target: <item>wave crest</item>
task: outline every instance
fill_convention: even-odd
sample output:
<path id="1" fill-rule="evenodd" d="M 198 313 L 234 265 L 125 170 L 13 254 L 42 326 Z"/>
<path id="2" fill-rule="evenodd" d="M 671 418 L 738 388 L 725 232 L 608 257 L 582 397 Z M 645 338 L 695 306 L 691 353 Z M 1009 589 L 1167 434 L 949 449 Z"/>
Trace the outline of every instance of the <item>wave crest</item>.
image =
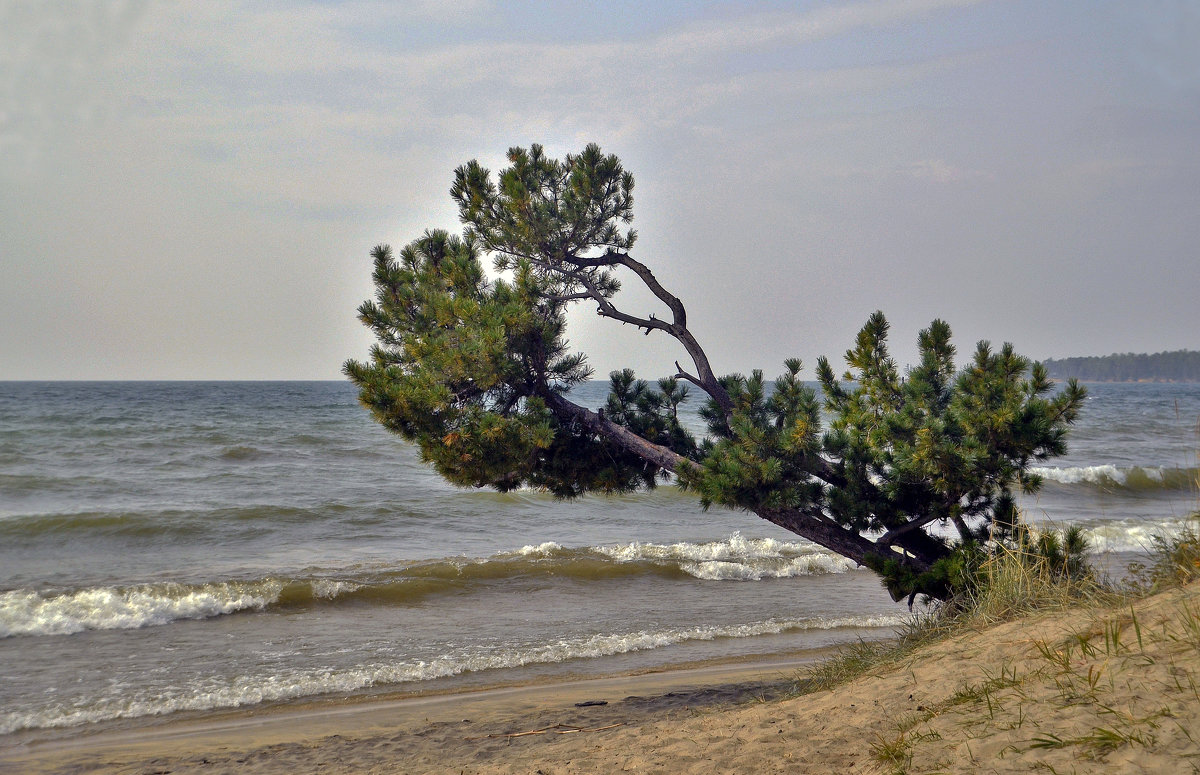
<path id="1" fill-rule="evenodd" d="M 649 561 L 674 564 L 687 575 L 700 579 L 750 581 L 845 572 L 858 566 L 851 560 L 820 549 L 807 542 L 785 541 L 769 538 L 747 538 L 736 532 L 726 539 L 703 543 L 656 544 L 636 542 L 608 547 L 599 547 L 593 551 L 619 562 Z"/>
<path id="2" fill-rule="evenodd" d="M 1149 491 L 1186 491 L 1194 489 L 1200 484 L 1200 469 L 1192 467 L 1177 468 L 1171 467 L 1145 467 L 1139 466 L 1123 467 L 1107 464 L 1095 466 L 1073 467 L 1034 467 L 1029 470 L 1047 481 L 1063 485 L 1082 485 L 1108 490 Z"/>
<path id="3" fill-rule="evenodd" d="M 770 635 L 806 630 L 855 629 L 898 627 L 906 621 L 907 616 L 887 615 L 833 618 L 775 619 L 749 623 L 583 636 L 524 647 L 507 647 L 475 652 L 460 650 L 427 660 L 407 660 L 336 670 L 297 670 L 269 676 L 242 677 L 220 684 L 198 685 L 188 690 L 176 690 L 89 702 L 62 702 L 36 712 L 0 714 L 0 735 L 26 728 L 65 727 L 106 720 L 163 714 L 181 711 L 236 707 L 331 693 L 347 693 L 379 686 L 417 682 L 475 672 L 596 658 L 673 646 L 688 642 Z"/>
<path id="4" fill-rule="evenodd" d="M 23 635 L 58 635 L 98 629 L 132 629 L 184 619 L 202 619 L 249 609 L 261 609 L 279 600 L 284 583 L 269 580 L 252 583 L 227 582 L 192 586 L 173 583 L 125 588 L 90 588 L 57 595 L 45 596 L 35 591 L 21 590 L 0 593 L 0 637 Z"/>
<path id="5" fill-rule="evenodd" d="M 456 558 L 415 563 L 402 568 L 327 575 L 189 584 L 167 583 L 120 587 L 96 587 L 52 593 L 22 590 L 0 593 L 0 637 L 73 634 L 87 630 L 132 629 L 282 606 L 334 605 L 350 601 L 378 605 L 408 605 L 435 594 L 467 592 L 490 585 L 519 583 L 523 579 L 563 579 L 592 582 L 652 576 L 709 581 L 758 581 L 845 572 L 857 567 L 854 562 L 806 543 L 750 538 L 734 533 L 727 539 L 701 543 L 656 544 L 635 542 L 610 546 L 567 548 L 550 541 L 481 559 Z"/>

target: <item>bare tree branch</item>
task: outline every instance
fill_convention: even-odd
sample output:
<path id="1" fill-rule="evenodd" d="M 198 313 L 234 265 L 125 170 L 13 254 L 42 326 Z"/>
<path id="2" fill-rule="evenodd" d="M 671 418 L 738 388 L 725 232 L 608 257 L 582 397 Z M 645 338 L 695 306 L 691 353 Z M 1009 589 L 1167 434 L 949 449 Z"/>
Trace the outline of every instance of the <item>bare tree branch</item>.
<path id="1" fill-rule="evenodd" d="M 662 330 L 679 341 L 692 359 L 697 371 L 694 377 L 680 371 L 680 376 L 687 379 L 707 393 L 728 417 L 733 411 L 732 400 L 713 372 L 705 351 L 687 327 L 686 309 L 680 299 L 665 289 L 649 268 L 627 253 L 611 250 L 597 257 L 565 256 L 560 263 L 530 258 L 546 269 L 560 273 L 575 280 L 586 287 L 599 306 L 599 314 L 649 330 Z M 562 263 L 580 270 L 617 266 L 625 267 L 635 274 L 650 291 L 671 311 L 672 319 L 669 323 L 653 317 L 641 318 L 622 312 L 590 282 L 585 273 L 565 268 Z"/>
<path id="2" fill-rule="evenodd" d="M 886 532 L 876 540 L 876 544 L 882 547 L 890 546 L 900 538 L 933 522 L 941 517 L 935 513 L 907 522 L 903 525 L 892 529 Z"/>
<path id="3" fill-rule="evenodd" d="M 678 372 L 673 376 L 683 379 L 692 383 L 703 389 L 703 385 L 698 378 L 684 371 L 677 360 L 674 364 Z"/>
<path id="4" fill-rule="evenodd" d="M 542 297 L 550 301 L 563 302 L 585 300 L 593 298 L 591 294 L 586 292 L 580 292 L 578 293 L 559 295 L 550 294 Z"/>
<path id="5" fill-rule="evenodd" d="M 585 408 L 550 390 L 543 390 L 540 397 L 545 401 L 547 406 L 561 419 L 573 420 L 618 444 L 639 457 L 667 471 L 675 472 L 682 468 L 699 469 L 698 464 L 666 447 L 651 442 L 624 427 L 613 422 L 602 414 Z"/>

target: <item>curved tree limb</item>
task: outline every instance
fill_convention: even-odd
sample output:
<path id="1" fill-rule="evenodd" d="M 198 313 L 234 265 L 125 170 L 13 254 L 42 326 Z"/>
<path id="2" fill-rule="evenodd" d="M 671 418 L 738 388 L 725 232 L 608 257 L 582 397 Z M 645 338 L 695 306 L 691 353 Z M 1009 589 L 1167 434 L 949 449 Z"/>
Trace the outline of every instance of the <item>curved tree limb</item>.
<path id="1" fill-rule="evenodd" d="M 823 547 L 848 558 L 861 565 L 866 565 L 870 559 L 893 551 L 889 545 L 872 541 L 828 518 L 818 509 L 808 511 L 782 508 L 763 508 L 752 510 L 758 516 Z M 602 414 L 583 407 L 550 390 L 546 390 L 541 395 L 547 405 L 562 421 L 576 422 L 662 469 L 676 472 L 683 468 L 700 469 L 699 464 L 665 447 L 653 443 L 610 420 Z M 916 546 L 906 549 L 903 561 L 918 571 L 928 570 L 929 564 L 928 546 Z"/>
<path id="2" fill-rule="evenodd" d="M 698 464 L 666 447 L 651 442 L 630 430 L 613 422 L 602 414 L 588 409 L 572 402 L 554 391 L 544 390 L 540 395 L 550 410 L 562 421 L 575 422 L 612 441 L 646 461 L 665 470 L 674 472 L 683 467 L 699 468 Z"/>
<path id="3" fill-rule="evenodd" d="M 878 544 L 882 546 L 888 546 L 893 544 L 899 539 L 908 534 L 913 532 L 938 519 L 940 515 L 936 514 L 931 514 L 921 518 L 914 519 L 898 527 L 892 529 L 883 534 L 876 542 Z"/>
<path id="4" fill-rule="evenodd" d="M 733 412 L 733 401 L 714 373 L 704 349 L 688 328 L 686 310 L 680 299 L 665 289 L 648 267 L 625 252 L 609 250 L 601 256 L 593 258 L 570 256 L 563 258 L 564 262 L 582 269 L 605 266 L 622 266 L 632 271 L 653 294 L 671 311 L 672 320 L 669 324 L 652 317 L 637 325 L 664 331 L 680 342 L 691 358 L 698 373 L 693 377 L 680 372 L 680 376 L 691 381 L 707 393 L 721 408 L 727 417 Z M 597 299 L 602 315 L 627 322 L 635 322 L 615 309 L 607 299 Z"/>

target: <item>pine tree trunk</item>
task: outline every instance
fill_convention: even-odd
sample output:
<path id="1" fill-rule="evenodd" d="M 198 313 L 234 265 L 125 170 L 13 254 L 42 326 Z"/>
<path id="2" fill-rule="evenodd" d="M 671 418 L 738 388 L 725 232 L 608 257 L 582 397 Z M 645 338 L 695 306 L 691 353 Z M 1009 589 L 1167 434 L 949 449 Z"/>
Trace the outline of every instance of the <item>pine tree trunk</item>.
<path id="1" fill-rule="evenodd" d="M 896 538 L 895 545 L 904 550 L 903 554 L 869 540 L 853 530 L 844 527 L 820 515 L 793 509 L 762 509 L 752 510 L 759 517 L 862 565 L 869 565 L 872 557 L 887 556 L 891 553 L 918 572 L 926 571 L 937 560 L 949 554 L 947 547 L 920 529 Z M 649 441 L 598 413 L 577 405 L 558 394 L 548 391 L 542 397 L 561 422 L 578 423 L 595 433 L 607 438 L 650 463 L 669 471 L 677 471 L 681 467 L 698 467 L 697 463 Z"/>

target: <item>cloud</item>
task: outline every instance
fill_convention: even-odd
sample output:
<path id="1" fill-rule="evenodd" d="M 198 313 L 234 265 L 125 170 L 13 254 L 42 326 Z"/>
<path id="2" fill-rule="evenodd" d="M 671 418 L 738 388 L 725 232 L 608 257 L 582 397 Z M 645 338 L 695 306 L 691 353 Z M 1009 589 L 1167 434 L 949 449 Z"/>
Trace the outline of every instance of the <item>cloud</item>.
<path id="1" fill-rule="evenodd" d="M 398 20 L 391 4 L 359 3 L 263 9 L 257 6 L 231 8 L 231 3 L 208 2 L 174 7 L 175 13 L 160 13 L 154 36 L 169 48 L 192 52 L 212 65 L 247 73 L 363 73 L 406 79 L 394 86 L 434 86 L 451 89 L 496 82 L 528 88 L 550 88 L 581 85 L 581 80 L 615 73 L 633 75 L 660 68 L 663 62 L 702 62 L 733 53 L 795 45 L 924 16 L 933 12 L 978 4 L 985 0 L 900 0 L 896 2 L 869 2 L 699 22 L 663 34 L 637 39 L 566 43 L 514 42 L 479 42 L 387 49 L 376 40 L 363 44 L 373 29 Z M 473 15 L 481 14 L 489 3 L 467 4 Z M 411 13 L 413 6 L 399 3 Z"/>
<path id="2" fill-rule="evenodd" d="M 28 74 L 10 90 L 5 103 L 24 106 L 8 131 L 33 159 L 92 135 L 96 143 L 112 132 L 163 148 L 162 164 L 180 174 L 225 181 L 233 197 L 295 203 L 309 212 L 340 211 L 349 203 L 375 200 L 386 176 L 398 176 L 413 160 L 412 148 L 452 141 L 463 147 L 534 138 L 550 145 L 600 137 L 611 146 L 641 135 L 674 131 L 728 133 L 715 128 L 731 113 L 757 111 L 763 102 L 782 103 L 875 91 L 914 81 L 948 66 L 942 61 L 819 70 L 774 71 L 728 74 L 718 60 L 735 52 L 784 47 L 963 6 L 979 0 L 908 0 L 892 3 L 866 3 L 693 23 L 657 36 L 570 44 L 521 41 L 427 44 L 417 49 L 380 44 L 377 28 L 427 21 L 455 24 L 488 17 L 492 4 L 480 1 L 459 6 L 447 21 L 432 3 L 263 4 L 213 0 L 203 3 L 127 3 L 89 20 L 70 22 L 28 8 L 21 34 L 71 54 L 56 65 L 27 65 Z M 28 46 L 17 58 L 34 57 Z"/>
<path id="3" fill-rule="evenodd" d="M 540 142 L 556 155 L 597 140 L 638 175 L 640 249 L 712 327 L 713 355 L 735 369 L 777 361 L 779 342 L 759 336 L 764 321 L 811 352 L 836 352 L 867 312 L 880 306 L 927 321 L 926 308 L 951 317 L 984 315 L 975 275 L 1022 278 L 1024 256 L 1050 257 L 1037 291 L 1078 307 L 1063 261 L 1119 270 L 1130 254 L 1149 254 L 1120 233 L 1158 240 L 1160 256 L 1192 255 L 1198 103 L 1187 89 L 1195 58 L 1169 26 L 1118 24 L 1142 13 L 1087 2 L 1002 4 L 971 0 L 821 1 L 796 10 L 748 12 L 768 4 L 663 5 L 625 31 L 596 33 L 569 10 L 529 22 L 530 3 L 236 0 L 122 2 L 12 0 L 0 4 L 0 249 L 0 289 L 7 328 L 29 346 L 7 362 L 52 361 L 55 341 L 94 320 L 96 365 L 146 333 L 207 337 L 208 363 L 219 363 L 243 326 L 242 363 L 273 362 L 335 363 L 367 346 L 351 311 L 370 290 L 363 257 L 371 244 L 457 223 L 446 189 L 453 166 L 473 156 L 495 169 L 508 145 Z M 583 327 L 577 335 L 606 367 L 647 345 L 641 336 L 625 349 Z M 77 313 L 61 330 L 17 318 L 51 302 Z M 272 332 L 269 347 L 254 349 L 255 327 Z M 1189 323 L 1195 306 L 1177 305 L 1170 314 Z M 948 282 L 931 291 L 922 280 L 935 271 Z M 302 307 L 304 336 L 286 330 Z M 239 376 L 235 353 L 218 374 Z M 327 353 L 318 359 L 311 343 L 324 337 Z M 1035 333 L 1039 318 L 1012 321 Z M 1175 272 L 1193 279 L 1195 262 Z"/>
<path id="4" fill-rule="evenodd" d="M 29 171 L 48 145 L 62 138 L 65 133 L 80 133 L 112 117 L 114 84 L 103 75 L 111 71 L 114 54 L 127 46 L 146 10 L 146 2 L 121 2 L 98 4 L 84 1 L 49 4 L 33 0 L 17 0 L 0 6 L 0 105 L 6 106 L 0 118 L 0 141 L 5 145 L 9 171 Z"/>
<path id="5" fill-rule="evenodd" d="M 28 160 L 56 156 L 60 171 L 72 158 L 87 159 L 88 147 L 145 148 L 132 163 L 210 186 L 231 200 L 314 213 L 351 212 L 379 201 L 381 190 L 394 202 L 397 178 L 431 166 L 421 149 L 446 145 L 474 149 L 537 139 L 551 146 L 600 138 L 609 146 L 680 131 L 722 142 L 741 130 L 727 120 L 737 114 L 770 117 L 775 106 L 897 88 L 955 65 L 945 59 L 816 70 L 770 70 L 730 74 L 719 62 L 733 53 L 790 46 L 970 5 L 981 0 L 911 0 L 859 3 L 687 23 L 657 35 L 570 44 L 522 41 L 423 44 L 419 49 L 380 42 L 388 25 L 477 23 L 495 13 L 492 2 L 463 2 L 447 15 L 440 4 L 367 2 L 267 4 L 212 0 L 202 3 L 128 2 L 58 15 L 39 3 L 20 4 L 21 14 L 9 10 L 7 38 L 28 41 L 7 54 L 23 63 L 2 104 L 20 106 L 0 117 L 0 141 Z M 34 164 L 30 175 L 45 174 L 47 168 Z"/>
<path id="6" fill-rule="evenodd" d="M 995 175 L 981 170 L 965 168 L 951 164 L 943 159 L 935 159 L 920 160 L 900 167 L 896 170 L 901 174 L 920 180 L 928 180 L 939 183 L 948 183 L 974 179 L 991 179 Z"/>
<path id="7" fill-rule="evenodd" d="M 653 41 L 653 49 L 659 57 L 701 59 L 725 52 L 783 45 L 795 45 L 838 36 L 858 29 L 883 26 L 926 15 L 938 11 L 976 5 L 985 0 L 898 0 L 891 2 L 863 2 L 846 5 L 830 5 L 803 12 L 778 12 L 741 18 L 733 21 L 725 20 L 696 23 L 682 30 L 664 35 Z"/>

